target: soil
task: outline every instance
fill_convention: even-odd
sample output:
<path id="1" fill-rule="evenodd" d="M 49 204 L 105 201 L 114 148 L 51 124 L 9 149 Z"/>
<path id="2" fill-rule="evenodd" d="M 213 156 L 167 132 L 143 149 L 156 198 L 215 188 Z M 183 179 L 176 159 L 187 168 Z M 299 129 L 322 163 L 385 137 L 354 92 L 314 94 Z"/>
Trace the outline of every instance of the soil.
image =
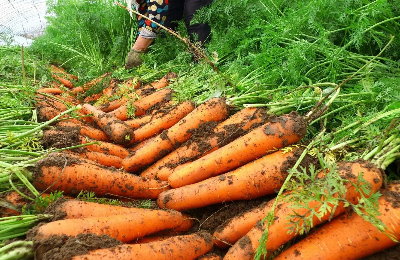
<path id="1" fill-rule="evenodd" d="M 44 240 L 40 241 L 34 239 L 34 247 L 36 259 L 51 260 L 68 260 L 75 256 L 87 254 L 91 250 L 108 248 L 123 244 L 114 238 L 112 238 L 107 235 L 103 235 L 99 236 L 94 234 L 86 233 L 88 234 L 80 234 L 76 237 L 69 237 L 65 235 L 61 236 L 52 236 Z"/>
<path id="2" fill-rule="evenodd" d="M 42 144 L 45 149 L 52 148 L 65 148 L 70 146 L 74 146 L 80 144 L 79 137 L 79 129 L 77 128 L 69 128 L 68 131 L 57 131 L 51 130 L 45 131 L 42 140 Z"/>
<path id="3" fill-rule="evenodd" d="M 400 245 L 397 245 L 393 247 L 382 251 L 370 256 L 361 259 L 364 260 L 399 260 L 400 258 Z"/>

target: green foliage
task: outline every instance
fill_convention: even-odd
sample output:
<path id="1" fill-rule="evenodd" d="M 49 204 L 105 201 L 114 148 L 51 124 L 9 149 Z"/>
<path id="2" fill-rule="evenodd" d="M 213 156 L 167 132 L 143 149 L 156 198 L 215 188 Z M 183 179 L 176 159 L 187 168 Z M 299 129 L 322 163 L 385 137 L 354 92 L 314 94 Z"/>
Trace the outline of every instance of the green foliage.
<path id="1" fill-rule="evenodd" d="M 27 215 L 31 215 L 43 213 L 50 204 L 54 202 L 58 199 L 63 196 L 63 192 L 61 191 L 55 191 L 57 192 L 53 192 L 48 196 L 40 196 L 36 197 L 34 201 L 26 205 L 22 208 L 22 214 Z"/>
<path id="2" fill-rule="evenodd" d="M 81 200 L 82 201 L 93 202 L 103 204 L 119 206 L 122 205 L 122 202 L 118 200 L 114 199 L 102 198 L 97 198 L 95 193 L 91 191 L 82 191 L 77 195 L 77 199 Z"/>

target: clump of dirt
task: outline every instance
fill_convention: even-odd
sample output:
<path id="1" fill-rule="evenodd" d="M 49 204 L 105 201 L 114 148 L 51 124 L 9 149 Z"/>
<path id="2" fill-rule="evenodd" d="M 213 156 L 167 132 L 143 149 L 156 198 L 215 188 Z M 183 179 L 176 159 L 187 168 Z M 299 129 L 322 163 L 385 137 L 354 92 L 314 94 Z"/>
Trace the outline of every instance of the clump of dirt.
<path id="1" fill-rule="evenodd" d="M 89 233 L 85 234 L 80 234 L 75 237 L 69 237 L 65 235 L 59 236 L 54 235 L 46 239 L 41 241 L 34 239 L 34 247 L 36 259 L 51 260 L 67 260 L 71 259 L 75 256 L 88 254 L 90 250 L 109 248 L 123 244 L 116 239 L 104 234 L 100 236 Z"/>
<path id="2" fill-rule="evenodd" d="M 50 221 L 55 221 L 64 219 L 65 218 L 67 214 L 59 209 L 64 202 L 69 201 L 63 197 L 61 197 L 59 198 L 48 206 L 45 211 L 44 214 L 49 214 L 53 216 L 52 220 Z"/>
<path id="3" fill-rule="evenodd" d="M 282 165 L 280 169 L 281 173 L 287 173 L 296 163 L 299 158 L 303 152 L 305 148 L 304 147 L 300 147 L 298 148 L 294 148 L 295 150 L 293 154 L 293 156 L 288 157 L 288 158 Z M 317 169 L 320 166 L 318 158 L 312 156 L 308 154 L 306 154 L 299 166 L 298 170 L 300 170 L 303 166 L 303 168 L 308 170 L 310 165 L 314 165 Z"/>
<path id="4" fill-rule="evenodd" d="M 51 130 L 45 131 L 42 140 L 42 144 L 45 149 L 52 148 L 64 148 L 77 145 L 80 144 L 79 137 L 79 130 L 76 128 L 70 128 L 69 131 L 57 131 Z"/>
<path id="5" fill-rule="evenodd" d="M 189 232 L 195 232 L 199 230 L 203 230 L 213 234 L 217 227 L 233 217 L 241 213 L 257 206 L 261 204 L 266 199 L 265 197 L 246 201 L 237 201 L 221 204 L 212 205 L 197 209 L 190 210 L 186 212 L 188 214 L 193 217 L 198 219 L 199 221 L 193 226 Z"/>

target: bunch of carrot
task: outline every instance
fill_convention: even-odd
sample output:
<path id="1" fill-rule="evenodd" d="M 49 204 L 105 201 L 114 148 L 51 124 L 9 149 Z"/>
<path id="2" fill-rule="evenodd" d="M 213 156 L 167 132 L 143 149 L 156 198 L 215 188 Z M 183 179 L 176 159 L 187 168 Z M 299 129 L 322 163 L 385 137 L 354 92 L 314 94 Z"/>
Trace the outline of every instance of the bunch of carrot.
<path id="1" fill-rule="evenodd" d="M 218 228 L 212 236 L 206 233 L 182 235 L 192 227 L 193 221 L 190 217 L 179 212 L 229 201 L 252 199 L 275 193 L 284 183 L 290 169 L 301 156 L 303 148 L 297 144 L 305 135 L 309 121 L 295 112 L 276 116 L 261 108 L 245 108 L 233 114 L 223 98 L 212 98 L 198 106 L 189 101 L 175 103 L 172 98 L 173 90 L 167 86 L 170 79 L 176 77 L 172 72 L 155 83 L 144 85 L 138 80 L 128 80 L 123 86 L 113 83 L 98 94 L 90 96 L 83 101 L 77 99 L 78 94 L 82 95 L 94 84 L 100 82 L 107 74 L 81 87 L 76 87 L 67 93 L 58 88 L 40 89 L 37 94 L 39 115 L 45 121 L 68 109 L 69 104 L 82 104 L 82 110 L 75 115 L 65 116 L 43 134 L 47 145 L 59 148 L 75 147 L 70 150 L 54 153 L 38 162 L 33 180 L 35 187 L 44 191 L 60 190 L 67 194 L 76 195 L 82 190 L 92 191 L 101 196 L 113 195 L 127 198 L 156 199 L 160 210 L 115 207 L 76 201 L 63 202 L 55 208 L 57 215 L 63 215 L 65 219 L 54 221 L 40 227 L 29 235 L 36 240 L 44 240 L 52 235 L 76 236 L 80 233 L 106 234 L 126 243 L 138 240 L 135 245 L 124 245 L 114 248 L 97 250 L 73 259 L 148 259 L 194 259 L 209 252 L 214 244 L 222 248 L 231 247 L 224 259 L 253 259 L 264 229 L 268 228 L 269 239 L 266 245 L 269 255 L 298 234 L 286 234 L 287 225 L 297 219 L 287 220 L 292 215 L 308 215 L 308 211 L 294 210 L 290 200 L 278 203 L 274 208 L 275 200 L 264 203 L 251 211 L 239 215 Z M 370 195 L 381 188 L 382 180 L 381 171 L 360 162 L 344 163 L 346 171 L 339 173 L 355 183 L 360 172 L 371 187 Z M 341 204 L 333 212 L 327 212 L 321 219 L 312 219 L 315 226 L 343 213 L 346 208 Z M 357 203 L 360 196 L 359 191 L 349 184 L 346 194 L 347 200 Z M 273 225 L 267 227 L 261 221 L 272 209 L 277 218 Z M 60 136 L 70 133 L 70 140 L 60 147 Z M 318 200 L 307 206 L 318 212 Z M 201 259 L 221 259 L 211 254 Z M 172 230 L 174 234 L 158 233 L 164 230 Z M 138 239 L 150 235 L 142 240 Z"/>

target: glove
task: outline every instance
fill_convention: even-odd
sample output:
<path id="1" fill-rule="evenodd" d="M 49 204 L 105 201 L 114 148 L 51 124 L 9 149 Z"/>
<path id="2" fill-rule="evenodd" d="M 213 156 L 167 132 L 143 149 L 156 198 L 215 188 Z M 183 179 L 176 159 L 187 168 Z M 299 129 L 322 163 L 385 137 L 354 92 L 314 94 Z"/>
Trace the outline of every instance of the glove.
<path id="1" fill-rule="evenodd" d="M 127 69 L 131 69 L 134 67 L 139 67 L 142 63 L 141 55 L 146 51 L 144 51 L 136 50 L 132 48 L 127 57 L 127 61 L 125 67 Z"/>

